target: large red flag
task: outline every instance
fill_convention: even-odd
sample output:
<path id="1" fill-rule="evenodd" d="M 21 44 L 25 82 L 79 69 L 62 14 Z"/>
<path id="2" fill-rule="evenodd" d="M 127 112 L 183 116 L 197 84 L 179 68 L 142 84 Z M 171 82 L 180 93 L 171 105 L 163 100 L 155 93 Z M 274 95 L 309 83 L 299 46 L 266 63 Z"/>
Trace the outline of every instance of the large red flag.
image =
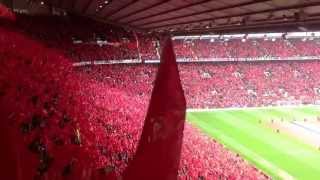
<path id="1" fill-rule="evenodd" d="M 125 180 L 166 180 L 177 179 L 180 158 L 183 133 L 185 119 L 186 103 L 183 90 L 181 84 L 175 56 L 172 45 L 171 39 L 167 37 L 162 51 L 161 62 L 158 71 L 147 114 L 144 124 L 143 130 L 137 150 L 133 160 L 125 171 L 123 176 Z"/>

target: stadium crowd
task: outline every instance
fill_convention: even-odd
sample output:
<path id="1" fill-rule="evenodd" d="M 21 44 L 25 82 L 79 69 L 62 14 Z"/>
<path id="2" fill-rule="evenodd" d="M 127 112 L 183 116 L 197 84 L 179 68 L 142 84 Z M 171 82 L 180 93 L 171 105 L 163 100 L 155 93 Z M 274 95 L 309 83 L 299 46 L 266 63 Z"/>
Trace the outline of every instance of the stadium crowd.
<path id="1" fill-rule="evenodd" d="M 318 71 L 319 65 L 319 61 L 277 61 L 275 62 L 240 62 L 236 63 L 232 62 L 216 63 L 197 63 L 179 64 L 180 73 L 187 100 L 187 104 L 189 108 L 213 108 L 236 107 L 254 107 L 274 105 L 279 105 L 284 102 L 290 103 L 313 104 L 319 99 L 320 94 L 320 82 L 316 78 L 320 75 Z M 132 96 L 137 95 L 145 101 L 148 101 L 151 91 L 153 80 L 156 73 L 157 65 L 141 65 L 110 65 L 80 68 L 80 70 L 88 73 L 92 78 L 112 86 L 122 89 Z"/>
<path id="2" fill-rule="evenodd" d="M 175 40 L 175 46 L 176 54 L 178 58 L 190 58 L 194 59 L 207 58 L 263 58 L 274 57 L 285 58 L 290 57 L 313 56 L 318 56 L 320 51 L 320 42 L 317 40 L 307 41 L 303 41 L 300 39 L 273 39 L 266 40 L 261 38 L 259 39 L 246 39 L 244 42 L 243 39 L 232 39 L 228 40 L 216 39 L 214 42 L 210 39 L 179 40 Z"/>
<path id="3" fill-rule="evenodd" d="M 93 66 L 74 68 L 72 62 L 86 59 L 97 60 L 105 60 L 139 58 L 150 59 L 158 58 L 158 46 L 156 38 L 126 31 L 112 29 L 108 26 L 95 25 L 82 20 L 60 20 L 44 18 L 31 18 L 22 16 L 17 18 L 15 22 L 8 23 L 0 27 L 0 117 L 12 131 L 15 147 L 20 150 L 20 170 L 26 179 L 43 179 L 72 177 L 76 179 L 92 179 L 102 177 L 113 179 L 119 178 L 133 156 L 141 133 L 144 118 L 156 73 L 157 65 L 140 64 L 136 65 L 115 65 Z M 318 61 L 282 61 L 268 62 L 189 63 L 178 65 L 189 108 L 212 108 L 261 106 L 274 105 L 278 102 L 296 102 L 312 104 L 318 100 L 320 92 L 319 67 Z M 264 174 L 250 165 L 236 154 L 224 148 L 221 144 L 206 136 L 187 123 L 185 128 L 179 174 L 179 179 L 269 179 Z M 175 41 L 175 46 L 177 57 L 197 58 L 202 57 L 231 57 L 292 56 L 315 55 L 319 52 L 319 45 L 314 41 L 306 43 L 297 40 L 279 41 L 249 40 L 245 42 L 234 40 L 227 42 L 212 42 L 205 40 L 194 40 L 193 42 Z M 90 32 L 95 29 L 95 33 Z"/>
<path id="4" fill-rule="evenodd" d="M 43 35 L 43 23 L 39 28 L 39 33 L 31 33 L 17 25 L 10 23 L 0 27 L 0 117 L 2 121 L 2 133 L 11 137 L 5 142 L 9 146 L 15 148 L 12 152 L 15 156 L 13 161 L 8 162 L 8 167 L 15 163 L 14 168 L 18 167 L 17 179 L 76 179 L 81 180 L 105 178 L 110 179 L 117 179 L 132 158 L 140 135 L 155 72 L 155 67 L 145 68 L 145 66 L 131 66 L 136 70 L 142 70 L 137 75 L 131 78 L 131 74 L 115 74 L 119 73 L 130 73 L 135 71 L 122 66 L 115 66 L 110 69 L 111 76 L 106 74 L 108 70 L 86 69 L 73 70 L 71 57 L 65 55 L 65 44 L 54 44 L 51 36 Z M 267 179 L 268 177 L 244 161 L 238 155 L 227 150 L 220 144 L 200 133 L 190 125 L 186 123 L 179 175 L 179 179 Z M 140 80 L 144 78 L 148 79 L 146 83 Z"/>

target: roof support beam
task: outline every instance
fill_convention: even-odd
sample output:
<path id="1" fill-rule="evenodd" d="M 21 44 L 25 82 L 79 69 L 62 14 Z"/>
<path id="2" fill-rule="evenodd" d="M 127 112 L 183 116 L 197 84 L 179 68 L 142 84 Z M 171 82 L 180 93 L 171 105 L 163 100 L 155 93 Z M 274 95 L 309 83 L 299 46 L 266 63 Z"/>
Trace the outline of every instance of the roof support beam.
<path id="1" fill-rule="evenodd" d="M 111 12 L 106 14 L 105 16 L 104 14 L 104 18 L 106 18 L 110 16 L 112 16 L 117 13 L 126 8 L 138 2 L 140 0 L 132 0 L 130 3 L 126 4 L 119 8 Z"/>
<path id="2" fill-rule="evenodd" d="M 140 24 L 137 24 L 137 26 L 143 26 L 157 23 L 167 21 L 178 19 L 185 18 L 193 16 L 195 16 L 203 14 L 209 13 L 226 10 L 227 9 L 238 8 L 244 6 L 246 6 L 259 3 L 271 1 L 272 0 L 252 0 L 248 2 L 245 2 L 229 6 L 228 6 L 217 8 L 212 9 L 198 12 L 193 13 L 184 15 L 167 18 L 163 19 L 157 20 L 152 21 Z"/>
<path id="3" fill-rule="evenodd" d="M 233 15 L 222 16 L 214 18 L 208 18 L 196 20 L 183 22 L 177 23 L 173 23 L 161 25 L 148 27 L 148 29 L 154 29 L 179 25 L 192 24 L 194 23 L 205 22 L 220 19 L 224 19 L 236 17 L 247 16 L 259 14 L 266 13 L 274 12 L 279 11 L 283 11 L 287 10 L 305 8 L 315 6 L 319 6 L 320 4 L 320 2 L 312 2 L 308 3 L 296 5 L 293 5 L 285 7 L 280 7 L 272 9 L 265 10 L 259 11 L 250 12 L 237 14 Z"/>
<path id="4" fill-rule="evenodd" d="M 131 16 L 135 14 L 137 14 L 141 12 L 146 11 L 153 8 L 161 5 L 166 3 L 170 1 L 171 0 L 164 0 L 159 2 L 146 7 L 132 12 L 128 14 L 126 14 L 115 19 L 112 21 L 119 21 L 123 19 Z"/>
<path id="5" fill-rule="evenodd" d="M 150 15 L 142 17 L 136 18 L 126 22 L 126 23 L 130 23 L 143 20 L 146 19 L 147 19 L 157 16 L 169 13 L 183 9 L 198 5 L 204 4 L 210 1 L 213 1 L 211 0 L 203 0 L 195 3 L 193 3 L 186 5 L 180 7 L 165 11 Z"/>

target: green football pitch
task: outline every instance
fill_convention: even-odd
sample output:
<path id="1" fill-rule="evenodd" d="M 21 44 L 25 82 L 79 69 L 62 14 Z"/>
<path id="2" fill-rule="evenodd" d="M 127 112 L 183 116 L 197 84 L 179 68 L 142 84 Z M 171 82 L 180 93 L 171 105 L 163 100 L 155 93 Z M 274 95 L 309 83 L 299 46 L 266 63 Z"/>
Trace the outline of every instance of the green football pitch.
<path id="1" fill-rule="evenodd" d="M 304 118 L 313 119 L 320 115 L 320 106 L 305 106 L 303 107 L 283 107 L 261 108 L 233 109 L 227 109 L 205 110 L 197 111 L 189 110 L 187 117 L 188 121 L 216 140 L 223 144 L 229 149 L 239 154 L 250 163 L 268 175 L 275 179 L 287 179 L 320 180 L 320 149 L 299 139 L 284 133 L 278 133 L 268 125 L 271 120 L 280 121 L 304 120 Z"/>

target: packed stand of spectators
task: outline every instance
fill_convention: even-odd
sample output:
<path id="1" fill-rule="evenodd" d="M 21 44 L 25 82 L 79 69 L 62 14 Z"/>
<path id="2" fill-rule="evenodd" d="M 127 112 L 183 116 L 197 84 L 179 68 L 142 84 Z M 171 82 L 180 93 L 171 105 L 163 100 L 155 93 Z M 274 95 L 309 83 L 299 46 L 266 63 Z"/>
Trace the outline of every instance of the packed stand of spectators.
<path id="1" fill-rule="evenodd" d="M 157 60 L 161 59 L 159 57 L 160 46 L 159 41 L 156 37 L 152 35 L 140 34 L 136 33 L 138 34 L 137 37 L 139 45 L 139 54 L 141 55 L 141 59 L 144 60 Z"/>
<path id="2" fill-rule="evenodd" d="M 277 102 L 299 102 L 303 104 L 313 104 L 320 99 L 320 81 L 316 79 L 320 76 L 319 70 L 320 66 L 320 61 L 315 60 L 313 61 L 287 61 L 265 62 L 240 62 L 236 63 L 232 62 L 216 63 L 197 63 L 179 64 L 180 73 L 187 100 L 188 108 L 206 108 L 241 107 L 253 107 L 273 105 L 278 105 Z M 83 71 L 93 74 L 92 77 L 113 87 L 117 87 L 124 90 L 132 96 L 137 95 L 146 102 L 150 95 L 153 81 L 157 65 L 114 65 L 112 66 L 100 66 L 83 68 Z"/>
<path id="3" fill-rule="evenodd" d="M 305 62 L 299 61 L 294 62 L 290 61 L 278 61 L 276 62 L 253 62 L 233 63 L 201 64 L 190 64 L 181 66 L 181 71 L 184 75 L 182 77 L 189 107 L 197 108 L 230 107 L 252 107 L 274 105 L 279 105 L 279 102 L 287 102 L 287 104 L 298 102 L 302 104 L 314 104 L 319 98 L 319 91 L 320 81 L 316 79 L 320 75 L 317 69 L 320 67 L 319 61 L 309 61 Z"/>
<path id="4" fill-rule="evenodd" d="M 79 180 L 98 179 L 119 179 L 123 171 L 132 158 L 139 139 L 156 69 L 155 67 L 133 66 L 113 66 L 110 70 L 85 68 L 74 71 L 69 57 L 65 56 L 63 49 L 65 45 L 57 46 L 52 41 L 48 44 L 47 37 L 44 28 L 37 34 L 29 33 L 19 25 L 9 24 L 0 27 L 0 118 L 2 122 L 1 127 L 12 136 L 6 143 L 16 149 L 12 153 L 16 153 L 15 162 L 6 162 L 9 166 L 16 162 L 18 170 L 16 176 L 25 179 L 75 179 Z M 243 160 L 237 155 L 227 150 L 221 145 L 202 134 L 188 124 L 185 128 L 179 179 L 267 179 L 267 177 Z M 135 69 L 138 74 L 131 74 Z"/>
<path id="5" fill-rule="evenodd" d="M 317 70 L 320 66 L 319 61 L 277 61 L 275 62 L 207 63 L 197 63 L 179 64 L 180 73 L 189 108 L 203 108 L 242 107 L 276 105 L 276 101 L 288 101 L 286 102 L 299 101 L 305 104 L 311 104 L 320 98 L 320 81 L 316 79 L 320 75 Z M 94 93 L 98 104 L 105 104 L 105 100 L 108 99 L 107 93 L 102 93 L 111 87 L 112 91 L 119 90 L 131 98 L 130 103 L 120 105 L 120 111 L 126 112 L 132 115 L 134 114 L 141 115 L 141 111 L 146 112 L 145 108 L 150 97 L 153 83 L 157 69 L 157 65 L 139 64 L 135 65 L 118 65 L 88 66 L 77 68 L 79 75 L 84 76 L 93 81 L 94 86 L 88 86 Z M 242 164 L 242 160 L 237 158 L 237 156 L 223 149 L 222 146 L 216 143 L 204 136 L 201 136 L 187 123 L 184 138 L 180 174 L 181 177 L 190 177 L 195 178 L 201 176 L 208 178 L 213 177 L 225 177 L 232 178 L 241 176 L 228 174 L 232 172 L 242 174 L 244 179 L 252 177 L 245 177 L 246 171 L 254 174 L 251 168 Z M 133 136 L 138 132 L 141 127 L 141 121 L 131 124 L 139 118 L 134 117 L 130 121 L 131 128 L 126 128 L 122 133 L 128 133 Z M 129 126 L 125 118 L 115 124 L 122 124 L 117 127 Z M 203 159 L 206 159 L 205 164 L 209 165 L 216 164 L 211 168 L 203 165 Z M 207 154 L 222 154 L 212 157 Z M 140 124 L 136 127 L 132 126 L 134 124 Z M 103 96 L 99 98 L 100 91 Z M 107 113 L 103 116 L 109 117 Z M 107 104 L 105 107 L 112 106 Z M 226 159 L 223 157 L 230 157 Z"/>
<path id="6" fill-rule="evenodd" d="M 289 39 L 285 40 L 281 39 L 268 40 L 260 39 L 248 39 L 244 41 L 241 39 L 235 39 L 225 40 L 217 39 L 213 41 L 209 39 L 203 39 L 183 40 L 179 39 L 174 41 L 175 45 L 176 54 L 178 58 L 189 58 L 193 60 L 196 60 L 200 58 L 267 58 L 274 57 L 285 58 L 290 57 L 313 56 L 319 56 L 320 52 L 320 42 L 318 39 L 306 41 L 302 41 L 301 39 Z"/>

